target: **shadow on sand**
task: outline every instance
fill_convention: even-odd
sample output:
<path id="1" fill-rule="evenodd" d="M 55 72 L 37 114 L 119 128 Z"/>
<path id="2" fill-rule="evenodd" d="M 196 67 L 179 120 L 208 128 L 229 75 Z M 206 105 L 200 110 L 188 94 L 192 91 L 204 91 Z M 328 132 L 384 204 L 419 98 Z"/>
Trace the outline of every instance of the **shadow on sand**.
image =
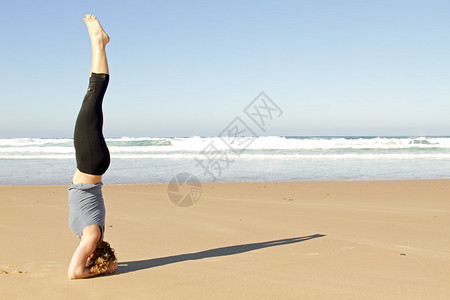
<path id="1" fill-rule="evenodd" d="M 118 268 L 115 274 L 122 274 L 151 268 L 184 261 L 201 259 L 220 256 L 232 255 L 269 247 L 284 245 L 301 242 L 325 236 L 321 234 L 314 234 L 314 235 L 299 237 L 276 240 L 256 243 L 238 245 L 219 248 L 212 249 L 194 253 L 183 254 L 171 256 L 149 259 L 133 261 L 118 262 Z"/>

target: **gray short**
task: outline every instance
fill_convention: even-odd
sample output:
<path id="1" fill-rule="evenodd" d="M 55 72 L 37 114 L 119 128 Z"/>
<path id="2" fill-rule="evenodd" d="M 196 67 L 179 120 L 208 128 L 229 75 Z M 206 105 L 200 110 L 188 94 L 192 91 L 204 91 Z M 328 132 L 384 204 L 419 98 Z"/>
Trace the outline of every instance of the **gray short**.
<path id="1" fill-rule="evenodd" d="M 105 222 L 105 210 L 104 201 L 102 195 L 102 182 L 98 183 L 85 183 L 73 184 L 69 187 L 68 192 L 69 196 L 68 199 L 70 211 L 69 218 L 69 225 L 71 229 L 78 238 L 80 238 L 85 227 L 92 225 L 99 225 L 101 232 L 101 236 L 100 241 L 103 238 Z"/>

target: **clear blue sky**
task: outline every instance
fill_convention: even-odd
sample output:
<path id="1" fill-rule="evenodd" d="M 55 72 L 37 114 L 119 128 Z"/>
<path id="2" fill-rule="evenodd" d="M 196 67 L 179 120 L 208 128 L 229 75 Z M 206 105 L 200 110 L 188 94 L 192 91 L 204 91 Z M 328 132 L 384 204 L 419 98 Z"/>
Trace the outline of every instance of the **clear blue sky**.
<path id="1" fill-rule="evenodd" d="M 349 1 L 345 0 L 269 1 L 19 1 L 1 2 L 0 93 L 0 137 L 71 137 L 76 116 L 87 87 L 91 54 L 88 34 L 82 19 L 85 13 L 95 13 L 112 40 L 107 48 L 111 78 L 104 104 L 105 121 L 104 136 L 210 136 L 219 134 L 259 92 L 264 91 L 283 109 L 284 114 L 268 125 L 266 135 L 450 135 L 450 1 Z"/>

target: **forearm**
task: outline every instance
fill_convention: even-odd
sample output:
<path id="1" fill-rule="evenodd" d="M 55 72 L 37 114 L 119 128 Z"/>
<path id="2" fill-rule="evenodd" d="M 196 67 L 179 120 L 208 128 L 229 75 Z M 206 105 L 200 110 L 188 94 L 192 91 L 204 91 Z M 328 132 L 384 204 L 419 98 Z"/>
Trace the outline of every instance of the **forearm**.
<path id="1" fill-rule="evenodd" d="M 98 273 L 94 273 L 90 272 L 90 269 L 86 267 L 83 269 L 76 270 L 71 273 L 69 271 L 69 279 L 73 280 L 74 279 L 80 279 L 87 278 L 103 274 L 107 274 L 114 273 L 117 269 L 117 262 L 112 262 L 105 271 Z"/>
<path id="2" fill-rule="evenodd" d="M 85 267 L 84 269 L 80 269 L 68 274 L 69 275 L 69 279 L 73 280 L 74 279 L 80 279 L 92 277 L 99 274 L 97 274 L 91 273 L 89 268 Z"/>
<path id="3" fill-rule="evenodd" d="M 91 277 L 97 274 L 91 273 L 87 266 L 86 268 L 88 259 L 90 255 L 95 249 L 95 242 L 90 240 L 84 240 L 86 241 L 81 241 L 79 245 L 75 251 L 71 260 L 68 271 L 68 279 L 77 279 Z"/>

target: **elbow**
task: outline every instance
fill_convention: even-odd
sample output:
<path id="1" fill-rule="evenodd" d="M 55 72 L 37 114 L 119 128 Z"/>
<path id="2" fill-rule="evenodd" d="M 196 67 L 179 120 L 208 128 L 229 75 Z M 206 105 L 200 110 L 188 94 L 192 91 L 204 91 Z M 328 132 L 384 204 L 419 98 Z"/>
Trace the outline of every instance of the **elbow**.
<path id="1" fill-rule="evenodd" d="M 77 278 L 74 273 L 68 273 L 68 279 L 71 280 L 77 279 Z"/>
<path id="2" fill-rule="evenodd" d="M 68 279 L 71 280 L 78 279 L 78 278 L 75 273 L 76 272 L 68 272 Z"/>
<path id="3" fill-rule="evenodd" d="M 73 269 L 69 269 L 68 274 L 68 279 L 71 280 L 79 279 L 83 278 L 82 276 L 82 272 L 79 272 L 79 270 Z"/>

